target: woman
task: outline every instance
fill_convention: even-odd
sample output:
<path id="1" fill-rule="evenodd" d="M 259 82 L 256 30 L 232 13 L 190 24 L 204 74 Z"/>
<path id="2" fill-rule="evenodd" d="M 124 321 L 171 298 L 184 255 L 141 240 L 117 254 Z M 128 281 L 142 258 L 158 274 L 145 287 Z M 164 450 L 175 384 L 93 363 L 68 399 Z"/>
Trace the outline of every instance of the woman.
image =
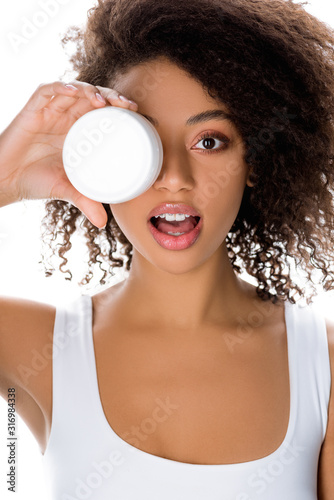
<path id="1" fill-rule="evenodd" d="M 66 87 L 62 82 L 41 85 L 0 138 L 1 162 L 1 206 L 25 199 L 47 198 L 44 237 L 64 236 L 58 251 L 66 266 L 65 254 L 80 221 L 88 241 L 90 274 L 80 284 L 88 283 L 100 255 L 110 262 L 110 268 L 124 266 L 124 259 L 114 257 L 119 242 L 126 257 L 127 279 L 92 296 L 83 294 L 65 307 L 56 307 L 25 300 L 1 298 L 1 348 L 2 394 L 7 397 L 7 388 L 14 387 L 22 402 L 19 410 L 39 442 L 49 472 L 54 499 L 231 499 L 235 500 L 270 499 L 330 500 L 334 493 L 334 422 L 331 377 L 334 367 L 334 325 L 318 315 L 312 307 L 296 304 L 294 296 L 306 297 L 306 292 L 293 282 L 290 271 L 291 257 L 311 280 L 314 269 L 322 270 L 324 289 L 333 289 L 333 144 L 334 80 L 332 31 L 297 4 L 283 0 L 200 0 L 183 2 L 155 0 L 105 0 L 91 10 L 85 31 L 75 30 L 63 39 L 77 41 L 77 51 L 71 61 L 79 76 Z M 164 146 L 164 162 L 158 179 L 143 195 L 122 204 L 102 205 L 79 194 L 66 178 L 61 159 L 63 140 L 75 120 L 92 109 L 110 105 L 128 108 L 145 116 L 156 127 Z M 44 359 L 43 368 L 32 370 L 31 347 Z M 242 267 L 258 281 L 256 287 L 237 277 Z M 46 353 L 52 335 L 52 362 Z"/>

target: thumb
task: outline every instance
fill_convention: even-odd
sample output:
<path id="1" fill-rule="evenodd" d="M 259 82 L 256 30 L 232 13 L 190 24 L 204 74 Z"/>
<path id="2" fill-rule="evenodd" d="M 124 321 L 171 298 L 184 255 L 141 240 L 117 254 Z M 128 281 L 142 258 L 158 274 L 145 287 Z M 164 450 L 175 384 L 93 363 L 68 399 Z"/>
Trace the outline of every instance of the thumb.
<path id="1" fill-rule="evenodd" d="M 108 220 L 108 216 L 102 204 L 101 203 L 90 199 L 79 193 L 74 199 L 74 204 L 80 211 L 84 213 L 86 217 L 90 220 L 91 223 L 100 229 L 104 228 L 106 225 Z"/>
<path id="2" fill-rule="evenodd" d="M 105 227 L 107 223 L 108 219 L 108 215 L 103 207 L 102 203 L 93 200 L 85 196 L 78 191 L 74 187 L 69 181 L 59 183 L 56 188 L 52 190 L 52 198 L 62 199 L 67 201 L 71 203 L 77 207 L 88 218 L 92 224 L 101 229 Z M 60 191 L 57 193 L 56 191 Z"/>

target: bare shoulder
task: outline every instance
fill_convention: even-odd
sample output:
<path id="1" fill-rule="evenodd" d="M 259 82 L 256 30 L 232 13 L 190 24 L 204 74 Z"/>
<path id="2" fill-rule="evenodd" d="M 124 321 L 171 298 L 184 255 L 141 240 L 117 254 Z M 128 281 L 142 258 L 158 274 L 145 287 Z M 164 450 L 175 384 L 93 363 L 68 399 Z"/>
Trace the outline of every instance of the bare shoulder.
<path id="1" fill-rule="evenodd" d="M 50 305 L 26 299 L 13 297 L 8 297 L 0 296 L 0 373 L 17 385 L 23 388 L 27 385 L 28 380 L 20 370 L 20 366 L 23 365 L 34 370 L 33 361 L 33 354 L 37 351 L 42 352 L 47 343 L 52 343 L 53 337 L 53 328 L 55 316 L 55 307 Z"/>
<path id="2" fill-rule="evenodd" d="M 325 321 L 326 325 L 327 335 L 329 351 L 330 362 L 331 368 L 331 372 L 333 384 L 334 386 L 334 320 L 333 320 L 329 318 L 325 317 Z M 334 417 L 334 387 L 332 387 L 331 396 L 332 409 L 333 415 Z M 333 421 L 333 425 L 334 427 L 334 422 Z"/>
<path id="3" fill-rule="evenodd" d="M 331 363 L 333 367 L 334 358 L 333 360 L 334 350 L 334 320 L 329 318 L 325 317 L 326 327 L 327 331 L 327 335 L 329 347 L 331 362 Z"/>
<path id="4" fill-rule="evenodd" d="M 334 496 L 334 478 L 333 474 L 334 466 L 334 386 L 334 321 L 326 317 L 325 318 L 329 351 L 332 381 L 330 399 L 328 413 L 328 421 L 326 435 L 321 450 L 319 462 L 318 477 L 318 496 L 319 500 L 331 500 Z"/>
<path id="5" fill-rule="evenodd" d="M 325 319 L 327 334 L 331 371 L 332 384 L 331 385 L 331 393 L 330 397 L 329 416 L 330 416 L 329 423 L 328 432 L 330 432 L 332 437 L 333 443 L 333 460 L 334 458 L 334 320 L 330 319 L 326 317 Z M 334 459 L 333 461 L 333 467 L 334 465 Z M 334 495 L 334 488 L 333 493 Z M 334 481 L 333 484 L 334 487 Z"/>
<path id="6" fill-rule="evenodd" d="M 54 306 L 27 299 L 0 296 L 0 395 L 7 401 L 8 387 L 15 388 L 16 396 L 16 410 L 25 421 L 37 439 L 41 442 L 41 433 L 44 433 L 45 419 L 51 414 L 52 396 L 52 356 L 53 334 L 56 311 Z"/>

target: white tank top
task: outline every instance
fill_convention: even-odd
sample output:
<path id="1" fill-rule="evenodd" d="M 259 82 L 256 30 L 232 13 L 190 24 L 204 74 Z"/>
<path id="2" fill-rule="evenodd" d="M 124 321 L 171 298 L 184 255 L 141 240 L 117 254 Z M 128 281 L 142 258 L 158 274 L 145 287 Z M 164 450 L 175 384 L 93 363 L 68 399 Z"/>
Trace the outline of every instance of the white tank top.
<path id="1" fill-rule="evenodd" d="M 290 412 L 287 433 L 278 449 L 266 457 L 242 463 L 212 465 L 184 463 L 161 457 L 143 451 L 119 437 L 110 426 L 104 413 L 99 392 L 92 329 L 92 300 L 90 295 L 80 295 L 69 303 L 59 305 L 56 309 L 53 343 L 53 383 L 52 422 L 50 438 L 43 459 L 46 474 L 49 480 L 53 500 L 283 500 L 317 500 L 317 472 L 320 449 L 326 432 L 331 379 L 329 354 L 325 320 L 312 306 L 285 303 L 285 319 L 287 334 L 290 388 Z M 169 402 L 158 400 L 163 412 L 142 422 L 148 432 L 152 432 L 161 417 L 170 411 Z"/>

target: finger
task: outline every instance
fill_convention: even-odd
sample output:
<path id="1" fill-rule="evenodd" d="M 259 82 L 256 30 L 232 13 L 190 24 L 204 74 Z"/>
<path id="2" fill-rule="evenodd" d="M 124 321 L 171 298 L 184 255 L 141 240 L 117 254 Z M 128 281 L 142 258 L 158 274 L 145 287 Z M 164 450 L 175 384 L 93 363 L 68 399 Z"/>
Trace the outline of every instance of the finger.
<path id="1" fill-rule="evenodd" d="M 112 105 L 130 109 L 136 111 L 138 110 L 138 104 L 128 99 L 117 91 L 116 90 L 98 86 L 96 87 L 101 95 Z"/>
<path id="2" fill-rule="evenodd" d="M 82 82 L 75 80 L 69 84 L 79 89 L 75 94 L 75 97 L 80 98 L 85 98 L 89 101 L 94 105 L 99 104 L 105 105 L 106 103 L 105 99 L 99 94 L 99 88 L 86 82 Z"/>
<path id="3" fill-rule="evenodd" d="M 48 109 L 55 112 L 62 113 L 69 110 L 72 106 L 77 104 L 79 102 L 79 110 L 81 106 L 88 111 L 97 107 L 103 107 L 107 103 L 105 99 L 100 95 L 97 88 L 84 82 L 75 82 L 77 90 L 73 97 L 67 96 L 58 95 L 54 97 L 48 105 Z M 75 109 L 74 114 L 81 116 Z M 69 86 L 75 86 L 72 82 Z"/>
<path id="4" fill-rule="evenodd" d="M 72 98 L 64 96 L 56 96 L 50 103 L 47 108 L 51 111 L 61 114 L 65 112 L 68 112 L 77 119 L 85 113 L 94 109 L 97 107 L 102 107 L 106 104 L 99 101 L 89 100 L 85 98 L 76 97 Z"/>
<path id="5" fill-rule="evenodd" d="M 102 204 L 98 202 L 92 200 L 84 196 L 79 194 L 79 196 L 74 199 L 74 204 L 90 221 L 94 225 L 100 229 L 104 228 L 108 220 L 108 216 Z"/>
<path id="6" fill-rule="evenodd" d="M 92 103 L 88 101 L 83 99 L 80 99 L 67 110 L 68 114 L 72 116 L 75 121 L 87 113 L 95 109 L 99 106 L 95 105 L 94 107 Z M 105 106 L 101 103 L 102 107 L 104 107 Z"/>
<path id="7" fill-rule="evenodd" d="M 89 199 L 76 190 L 72 184 L 65 180 L 61 180 L 52 190 L 50 197 L 52 199 L 59 199 L 67 201 L 76 206 L 90 221 L 94 225 L 99 228 L 102 228 L 107 224 L 108 216 L 102 204 L 99 202 Z"/>
<path id="8" fill-rule="evenodd" d="M 53 96 L 52 100 L 50 102 L 47 106 L 47 108 L 51 111 L 61 114 L 65 112 L 66 111 L 77 102 L 78 102 L 78 98 L 76 97 L 65 96 L 57 95 L 58 96 Z"/>
<path id="9" fill-rule="evenodd" d="M 85 82 L 80 82 L 76 80 L 67 84 L 63 82 L 59 81 L 48 84 L 42 84 L 38 86 L 36 90 L 27 103 L 26 108 L 29 111 L 39 111 L 47 106 L 52 109 L 57 110 L 57 105 L 59 105 L 59 112 L 68 109 L 68 105 L 66 105 L 66 101 L 65 99 L 62 105 L 60 105 L 60 98 L 58 101 L 56 96 L 64 96 L 71 97 L 72 101 L 67 101 L 70 105 L 74 103 L 77 98 L 85 98 L 95 103 L 101 103 L 95 94 L 99 92 L 97 88 Z"/>
<path id="10" fill-rule="evenodd" d="M 72 115 L 75 120 L 79 118 L 89 111 L 98 108 L 100 108 L 106 105 L 111 105 L 133 110 L 138 111 L 138 105 L 130 100 L 124 100 L 120 94 L 115 90 L 98 86 L 97 87 L 91 86 L 90 92 L 88 92 L 88 88 L 86 82 L 79 82 L 79 85 L 75 82 L 79 87 L 80 83 L 85 83 L 86 88 L 86 92 L 84 95 L 88 97 L 85 99 L 80 99 L 82 92 L 77 92 L 74 98 L 70 98 L 62 96 L 55 97 L 48 106 L 48 109 L 60 112 L 68 111 Z M 106 100 L 103 103 L 96 95 L 99 94 Z"/>
<path id="11" fill-rule="evenodd" d="M 66 96 L 73 96 L 79 91 L 69 87 L 65 86 L 64 82 L 57 81 L 49 84 L 43 84 L 39 85 L 28 101 L 25 107 L 28 111 L 39 111 L 48 105 L 53 97 L 60 94 Z"/>

